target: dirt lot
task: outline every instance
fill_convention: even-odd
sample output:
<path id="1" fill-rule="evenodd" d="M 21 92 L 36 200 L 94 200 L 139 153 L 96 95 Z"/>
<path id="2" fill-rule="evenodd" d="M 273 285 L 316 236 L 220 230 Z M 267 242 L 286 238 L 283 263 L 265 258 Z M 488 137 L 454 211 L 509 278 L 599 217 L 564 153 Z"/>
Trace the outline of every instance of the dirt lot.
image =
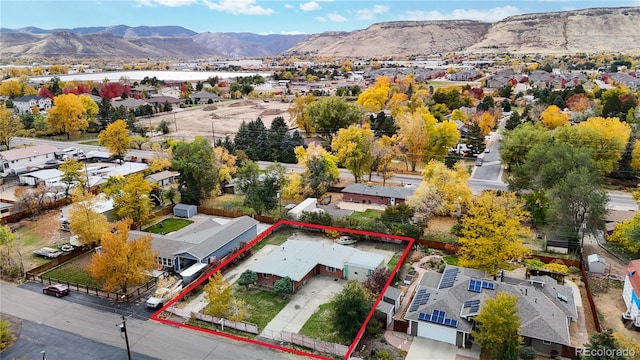
<path id="1" fill-rule="evenodd" d="M 201 135 L 210 138 L 215 131 L 215 139 L 224 138 L 226 134 L 233 138 L 243 120 L 247 122 L 261 118 L 267 129 L 275 117 L 282 116 L 288 124 L 290 118 L 287 111 L 291 104 L 275 99 L 265 102 L 259 99 L 242 99 L 240 100 L 232 100 L 214 104 L 182 109 L 176 108 L 172 113 L 155 116 L 149 119 L 150 126 L 155 127 L 163 120 L 169 122 L 171 132 L 165 137 L 176 139 L 190 141 L 197 135 Z M 139 120 L 145 125 L 146 120 Z"/>
<path id="2" fill-rule="evenodd" d="M 601 323 L 602 327 L 611 328 L 614 332 L 618 332 L 626 335 L 640 342 L 640 332 L 631 330 L 625 328 L 621 320 L 621 315 L 626 309 L 625 305 L 622 298 L 622 286 L 621 282 L 612 280 L 608 281 L 603 278 L 593 277 L 589 279 L 591 288 L 594 294 L 594 299 Z"/>
<path id="3" fill-rule="evenodd" d="M 23 262 L 25 270 L 29 270 L 48 261 L 33 254 L 33 250 L 45 247 L 53 247 L 55 248 L 68 242 L 70 234 L 60 230 L 60 210 L 53 210 L 37 216 L 24 219 L 16 224 L 11 224 L 11 228 L 14 230 L 23 258 Z"/>

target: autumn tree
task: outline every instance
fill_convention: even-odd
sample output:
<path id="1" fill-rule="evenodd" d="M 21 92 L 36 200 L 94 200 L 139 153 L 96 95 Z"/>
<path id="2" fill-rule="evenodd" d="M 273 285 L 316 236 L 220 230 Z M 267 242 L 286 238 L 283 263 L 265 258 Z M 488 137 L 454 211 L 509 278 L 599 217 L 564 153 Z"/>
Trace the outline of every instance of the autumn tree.
<path id="1" fill-rule="evenodd" d="M 342 291 L 334 295 L 330 303 L 333 310 L 332 321 L 335 329 L 342 339 L 350 341 L 354 339 L 367 316 L 373 304 L 373 300 L 371 295 L 361 284 L 356 281 L 348 281 L 342 289 Z"/>
<path id="2" fill-rule="evenodd" d="M 0 272 L 13 278 L 24 275 L 24 268 L 20 249 L 20 245 L 16 242 L 16 238 L 15 234 L 8 225 L 2 225 L 0 228 Z"/>
<path id="3" fill-rule="evenodd" d="M 504 292 L 498 292 L 495 298 L 488 298 L 483 305 L 478 315 L 474 319 L 478 327 L 478 331 L 473 331 L 473 336 L 483 348 L 490 350 L 493 359 L 506 360 L 518 359 L 518 351 L 520 340 L 518 333 L 520 328 L 520 320 L 518 314 L 518 297 Z"/>
<path id="4" fill-rule="evenodd" d="M 521 259 L 529 254 L 529 250 L 523 244 L 523 239 L 529 235 L 529 229 L 523 225 L 529 214 L 523 210 L 523 202 L 516 197 L 514 193 L 508 192 L 485 191 L 472 202 L 467 212 L 461 221 L 461 225 L 459 243 L 461 247 L 459 251 L 459 264 L 464 267 L 469 267 L 483 270 L 495 277 L 501 269 L 510 269 L 512 260 Z"/>
<path id="5" fill-rule="evenodd" d="M 473 122 L 478 125 L 481 135 L 487 136 L 495 126 L 495 116 L 491 112 L 487 111 L 483 111 L 476 114 L 473 119 Z"/>
<path id="6" fill-rule="evenodd" d="M 156 267 L 157 253 L 151 246 L 151 235 L 142 236 L 135 239 L 129 239 L 129 230 L 132 223 L 128 218 L 116 223 L 114 232 L 105 232 L 100 239 L 101 251 L 93 254 L 87 271 L 94 279 L 103 281 L 103 290 L 108 291 L 121 291 L 126 293 L 130 286 L 142 284 L 147 280 L 148 274 Z"/>
<path id="7" fill-rule="evenodd" d="M 70 191 L 74 185 L 79 187 L 84 190 L 84 188 L 87 182 L 86 174 L 83 170 L 83 165 L 84 164 L 71 157 L 64 160 L 60 165 L 59 170 L 63 173 L 59 181 L 66 185 L 65 188 L 65 197 L 69 197 Z"/>
<path id="8" fill-rule="evenodd" d="M 83 106 L 83 118 L 90 124 L 96 123 L 96 117 L 99 111 L 98 105 L 95 102 L 91 97 L 87 95 L 81 94 L 79 97 Z"/>
<path id="9" fill-rule="evenodd" d="M 369 176 L 369 180 L 371 180 L 371 172 L 375 170 L 383 178 L 383 186 L 385 185 L 387 180 L 391 179 L 394 175 L 392 164 L 393 161 L 396 157 L 397 136 L 395 134 L 391 137 L 384 135 L 374 142 L 371 152 L 374 160 Z"/>
<path id="10" fill-rule="evenodd" d="M 88 128 L 88 122 L 85 115 L 85 109 L 82 100 L 77 96 L 73 94 L 62 94 L 64 95 L 59 95 L 54 98 L 54 106 L 49 110 L 49 114 L 47 119 L 52 129 L 63 133 L 67 135 L 67 139 L 70 139 L 70 136 L 78 136 L 80 133 Z"/>
<path id="11" fill-rule="evenodd" d="M 111 226 L 105 215 L 96 211 L 98 198 L 97 196 L 90 193 L 84 193 L 80 188 L 76 188 L 73 192 L 72 202 L 69 212 L 69 222 L 71 233 L 77 237 L 80 244 L 88 246 L 98 245 L 103 234 L 109 231 Z"/>
<path id="12" fill-rule="evenodd" d="M 126 177 L 119 187 L 117 187 L 107 192 L 114 199 L 114 208 L 117 216 L 121 219 L 129 218 L 130 222 L 134 229 L 140 229 L 151 221 L 153 217 L 152 213 L 154 205 L 150 196 L 152 188 L 149 182 L 145 179 L 143 174 L 139 173 Z"/>
<path id="13" fill-rule="evenodd" d="M 105 130 L 101 131 L 98 136 L 98 140 L 100 145 L 104 146 L 108 149 L 112 156 L 118 159 L 122 159 L 130 147 L 131 143 L 131 138 L 129 135 L 129 131 L 127 127 L 127 123 L 123 120 L 116 120 L 116 121 L 108 125 Z"/>
<path id="14" fill-rule="evenodd" d="M 412 113 L 405 112 L 400 114 L 395 118 L 399 128 L 398 132 L 400 145 L 401 144 L 404 149 L 403 153 L 411 167 L 411 171 L 415 171 L 416 165 L 424 156 L 424 151 L 426 147 L 427 135 L 426 121 L 436 122 L 435 118 L 430 114 Z"/>
<path id="15" fill-rule="evenodd" d="M 332 139 L 333 135 L 340 129 L 345 128 L 362 120 L 364 116 L 362 109 L 358 105 L 349 103 L 345 99 L 335 96 L 331 96 L 311 103 L 307 105 L 304 111 L 309 121 L 314 128 L 316 132 L 328 139 Z"/>
<path id="16" fill-rule="evenodd" d="M 142 148 L 145 144 L 149 142 L 149 138 L 141 136 L 142 135 L 135 135 L 130 137 L 130 141 L 129 146 L 135 148 L 139 150 L 142 150 Z"/>
<path id="17" fill-rule="evenodd" d="M 282 165 L 278 163 L 274 163 L 267 168 L 263 177 L 260 177 L 259 171 L 257 163 L 250 161 L 246 161 L 242 167 L 238 170 L 236 187 L 239 192 L 245 195 L 244 204 L 252 208 L 259 216 L 266 211 L 275 209 L 278 206 L 277 195 L 280 190 L 286 183 L 286 168 Z"/>
<path id="18" fill-rule="evenodd" d="M 343 166 L 352 172 L 356 183 L 359 182 L 360 178 L 369 171 L 373 162 L 372 150 L 374 142 L 374 135 L 367 123 L 361 127 L 352 125 L 345 129 L 339 129 L 337 135 L 333 140 L 331 146 L 336 153 L 336 157 Z"/>
<path id="19" fill-rule="evenodd" d="M 376 113 L 382 110 L 389 97 L 390 90 L 389 79 L 385 75 L 377 78 L 373 86 L 368 88 L 359 95 L 356 103 L 360 105 L 365 109 L 370 112 Z"/>
<path id="20" fill-rule="evenodd" d="M 172 168 L 180 173 L 179 178 L 179 189 L 181 196 L 181 201 L 185 203 L 199 205 L 202 201 L 210 196 L 212 191 L 215 189 L 218 177 L 216 169 L 213 162 L 213 150 L 209 142 L 204 137 L 198 136 L 191 142 L 181 142 L 177 144 L 173 150 Z"/>
<path id="21" fill-rule="evenodd" d="M 335 156 L 329 153 L 319 145 L 315 144 L 311 144 L 307 149 L 301 146 L 295 149 L 296 156 L 298 160 L 298 165 L 305 169 L 302 174 L 300 183 L 301 187 L 299 190 L 304 194 L 315 197 L 319 197 L 327 192 L 330 186 L 334 184 L 339 178 L 340 173 L 337 164 L 337 160 Z"/>
<path id="22" fill-rule="evenodd" d="M 427 120 L 427 136 L 424 154 L 424 161 L 428 162 L 432 160 L 443 160 L 448 153 L 449 149 L 457 144 L 460 139 L 460 133 L 454 121 L 445 121 L 437 123 L 432 123 Z"/>
<path id="23" fill-rule="evenodd" d="M 305 96 L 300 96 L 295 98 L 293 103 L 288 110 L 290 117 L 292 126 L 295 125 L 302 131 L 307 134 L 315 133 L 315 129 L 312 123 L 309 119 L 309 114 L 305 110 L 308 105 L 317 100 L 312 94 Z"/>
<path id="24" fill-rule="evenodd" d="M 14 114 L 12 110 L 6 108 L 5 103 L 0 106 L 0 145 L 4 145 L 8 151 L 10 148 L 10 144 L 13 138 L 22 134 L 24 126 L 20 118 Z"/>
<path id="25" fill-rule="evenodd" d="M 556 105 L 551 105 L 541 113 L 541 117 L 542 123 L 545 127 L 551 130 L 561 126 L 569 124 L 569 116 L 564 112 Z"/>
<path id="26" fill-rule="evenodd" d="M 470 204 L 472 197 L 472 191 L 468 184 L 469 174 L 463 162 L 459 162 L 451 169 L 446 166 L 443 162 L 432 160 L 425 167 L 423 171 L 423 183 L 435 187 L 441 195 L 442 206 L 444 207 L 444 213 L 436 213 L 439 215 L 449 215 L 460 211 L 460 208 L 464 208 Z"/>
<path id="27" fill-rule="evenodd" d="M 234 321 L 243 321 L 247 314 L 246 305 L 244 301 L 233 296 L 232 289 L 232 285 L 224 278 L 219 270 L 210 277 L 208 282 L 204 287 L 205 297 L 207 304 L 204 310 L 205 314 L 220 318 L 225 318 Z"/>
<path id="28" fill-rule="evenodd" d="M 622 122 L 617 118 L 607 118 L 595 117 L 589 119 L 574 126 L 561 128 L 556 131 L 555 136 L 558 142 L 564 142 L 570 144 L 575 147 L 582 147 L 593 150 L 591 153 L 594 160 L 597 164 L 600 172 L 605 175 L 616 169 L 628 143 L 631 132 L 629 124 Z"/>

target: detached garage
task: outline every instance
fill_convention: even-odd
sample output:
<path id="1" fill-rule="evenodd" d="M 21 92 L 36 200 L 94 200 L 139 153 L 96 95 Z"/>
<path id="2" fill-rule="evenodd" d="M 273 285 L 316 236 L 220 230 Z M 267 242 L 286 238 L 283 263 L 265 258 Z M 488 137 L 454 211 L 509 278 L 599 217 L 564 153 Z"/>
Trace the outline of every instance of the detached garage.
<path id="1" fill-rule="evenodd" d="M 174 206 L 173 211 L 173 215 L 177 217 L 184 218 L 188 218 L 192 217 L 197 214 L 197 207 L 196 205 L 192 205 L 179 203 Z"/>

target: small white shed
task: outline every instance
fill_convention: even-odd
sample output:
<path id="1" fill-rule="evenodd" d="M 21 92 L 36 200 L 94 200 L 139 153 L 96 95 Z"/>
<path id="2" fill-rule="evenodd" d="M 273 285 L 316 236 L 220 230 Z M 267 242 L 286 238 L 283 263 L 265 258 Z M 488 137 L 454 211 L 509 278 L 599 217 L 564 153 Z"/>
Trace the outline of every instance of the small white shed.
<path id="1" fill-rule="evenodd" d="M 597 254 L 590 254 L 592 255 L 588 255 L 588 266 L 589 272 L 593 273 L 604 274 L 606 271 L 607 266 L 606 261 L 605 259 Z"/>
<path id="2" fill-rule="evenodd" d="M 197 205 L 192 205 L 179 203 L 174 206 L 173 211 L 174 216 L 184 218 L 189 218 L 197 214 Z"/>

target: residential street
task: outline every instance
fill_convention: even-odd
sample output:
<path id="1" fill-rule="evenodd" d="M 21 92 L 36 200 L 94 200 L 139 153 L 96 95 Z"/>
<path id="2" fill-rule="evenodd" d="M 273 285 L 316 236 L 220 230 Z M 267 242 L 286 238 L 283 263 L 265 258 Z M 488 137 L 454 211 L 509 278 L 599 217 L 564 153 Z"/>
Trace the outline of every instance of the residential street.
<path id="1" fill-rule="evenodd" d="M 47 334 L 39 335 L 37 331 L 30 332 L 31 323 L 24 323 L 26 340 L 37 348 L 24 347 L 25 354 L 17 348 L 19 352 L 12 355 L 17 357 L 26 356 L 30 359 L 36 359 L 41 356 L 40 351 L 45 350 L 48 342 L 57 339 L 68 339 L 71 345 L 67 346 L 63 358 L 69 360 L 85 360 L 90 353 L 97 359 L 119 352 L 113 348 L 125 349 L 125 342 L 121 337 L 120 331 L 116 325 L 121 322 L 121 314 L 96 310 L 91 307 L 20 288 L 12 284 L 0 283 L 0 311 L 7 314 L 38 324 L 41 330 L 53 329 L 68 332 L 72 337 L 61 333 L 51 337 Z M 131 352 L 141 354 L 147 358 L 200 360 L 198 359 L 235 360 L 269 360 L 302 359 L 300 357 L 266 348 L 165 325 L 151 321 L 143 321 L 131 318 L 126 321 Z M 73 335 L 92 341 L 82 342 L 75 341 Z M 58 353 L 59 345 L 53 345 L 51 354 Z M 61 359 L 53 356 L 46 354 L 48 359 Z"/>

